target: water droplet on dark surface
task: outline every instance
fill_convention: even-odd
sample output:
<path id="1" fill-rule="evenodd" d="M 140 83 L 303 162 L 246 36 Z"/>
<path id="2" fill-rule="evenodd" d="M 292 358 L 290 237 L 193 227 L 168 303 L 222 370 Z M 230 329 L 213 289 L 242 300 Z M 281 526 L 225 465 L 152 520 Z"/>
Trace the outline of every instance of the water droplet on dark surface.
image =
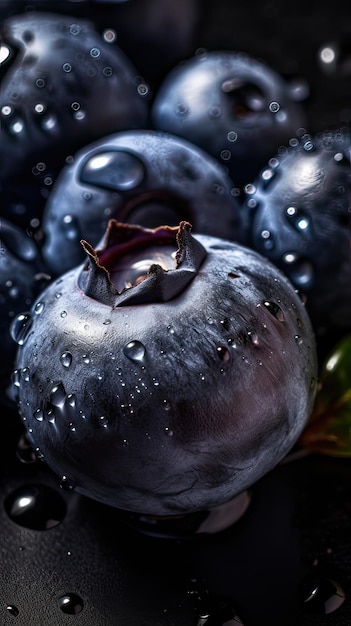
<path id="1" fill-rule="evenodd" d="M 61 611 L 66 614 L 71 615 L 75 615 L 79 613 L 83 610 L 84 605 L 83 601 L 80 596 L 74 593 L 67 593 L 62 596 L 58 600 Z"/>
<path id="2" fill-rule="evenodd" d="M 66 505 L 60 494 L 51 488 L 45 485 L 27 485 L 19 488 L 6 497 L 5 504 L 5 509 L 10 519 L 19 525 L 28 528 L 36 530 L 47 530 L 56 526 L 61 523 L 65 516 L 66 512 Z"/>
<path id="3" fill-rule="evenodd" d="M 28 337 L 33 321 L 30 313 L 21 313 L 15 317 L 11 324 L 10 329 L 11 337 L 18 345 L 22 346 L 25 342 Z"/>
<path id="4" fill-rule="evenodd" d="M 71 353 L 68 351 L 66 351 L 62 353 L 60 357 L 60 361 L 63 367 L 68 369 L 70 367 L 73 358 Z"/>
<path id="5" fill-rule="evenodd" d="M 38 459 L 34 449 L 28 437 L 27 433 L 24 433 L 20 438 L 17 445 L 16 451 L 16 455 L 20 462 L 24 464 L 30 464 L 37 463 Z"/>
<path id="6" fill-rule="evenodd" d="M 337 610 L 344 602 L 346 598 L 345 593 L 340 583 L 322 573 L 315 573 L 307 575 L 300 586 L 300 597 L 305 611 L 321 615 L 330 614 Z"/>
<path id="7" fill-rule="evenodd" d="M 16 606 L 12 604 L 8 604 L 6 607 L 8 613 L 15 617 L 17 617 L 19 614 L 19 610 Z"/>
<path id="8" fill-rule="evenodd" d="M 64 474 L 61 478 L 59 485 L 61 489 L 62 489 L 65 491 L 70 491 L 74 490 L 75 486 L 75 484 L 70 478 L 65 475 Z"/>

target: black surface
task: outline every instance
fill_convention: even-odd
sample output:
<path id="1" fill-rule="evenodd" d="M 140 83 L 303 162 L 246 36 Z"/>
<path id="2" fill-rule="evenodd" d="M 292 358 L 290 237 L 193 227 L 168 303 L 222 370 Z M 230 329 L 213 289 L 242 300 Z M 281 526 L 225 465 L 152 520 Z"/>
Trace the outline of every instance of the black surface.
<path id="1" fill-rule="evenodd" d="M 238 617 L 245 626 L 351 626 L 351 460 L 312 456 L 279 466 L 253 487 L 251 504 L 246 514 L 237 524 L 215 536 L 178 541 L 145 536 L 126 526 L 116 511 L 60 488 L 57 480 L 40 460 L 26 465 L 18 459 L 15 451 L 23 429 L 15 412 L 3 407 L 1 411 L 0 512 L 0 625 L 57 626 L 76 623 L 91 626 L 236 626 Z M 260 57 L 286 76 L 307 80 L 311 94 L 305 103 L 311 132 L 350 122 L 351 69 L 350 62 L 351 23 L 344 2 L 234 2 L 230 0 L 202 0 L 202 8 L 194 47 L 241 49 Z M 31 522 L 14 514 L 12 499 L 16 491 L 33 485 L 49 487 L 54 491 L 34 513 Z M 318 48 L 334 40 L 343 48 L 344 65 L 340 61 L 330 74 L 323 72 L 318 63 Z M 53 515 L 59 518 L 51 529 L 42 530 L 43 523 Z"/>

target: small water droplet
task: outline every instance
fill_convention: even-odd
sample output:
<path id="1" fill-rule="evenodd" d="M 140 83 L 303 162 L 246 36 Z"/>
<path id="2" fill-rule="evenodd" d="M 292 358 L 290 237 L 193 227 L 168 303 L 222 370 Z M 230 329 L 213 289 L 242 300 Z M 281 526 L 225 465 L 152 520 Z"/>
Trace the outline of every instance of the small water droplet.
<path id="1" fill-rule="evenodd" d="M 303 608 L 307 611 L 315 614 L 324 615 L 332 613 L 338 609 L 344 603 L 346 596 L 342 587 L 336 580 L 317 572 L 310 575 L 307 575 L 300 586 L 300 596 L 303 604 Z"/>
<path id="2" fill-rule="evenodd" d="M 298 344 L 296 345 L 301 345 L 303 344 L 303 340 L 300 335 L 296 335 L 294 336 L 295 342 Z"/>
<path id="3" fill-rule="evenodd" d="M 10 328 L 11 337 L 18 345 L 22 346 L 25 342 L 28 337 L 33 321 L 30 313 L 21 313 L 15 317 L 11 323 Z"/>
<path id="4" fill-rule="evenodd" d="M 68 351 L 66 351 L 62 353 L 60 357 L 60 361 L 63 366 L 63 367 L 68 368 L 70 367 L 73 358 L 71 353 Z"/>
<path id="5" fill-rule="evenodd" d="M 11 520 L 24 527 L 36 530 L 47 530 L 56 526 L 62 522 L 66 513 L 66 506 L 64 501 L 58 492 L 47 486 L 38 484 L 22 486 L 7 496 L 5 503 L 5 508 L 7 513 Z"/>
<path id="6" fill-rule="evenodd" d="M 8 604 L 6 607 L 8 613 L 15 617 L 17 617 L 19 614 L 19 610 L 16 606 L 12 604 Z"/>
<path id="7" fill-rule="evenodd" d="M 283 322 L 285 321 L 285 316 L 281 308 L 275 303 L 271 301 L 264 301 L 263 303 L 266 308 L 278 321 Z"/>
<path id="8" fill-rule="evenodd" d="M 273 249 L 274 245 L 274 239 L 271 233 L 268 229 L 263 229 L 260 234 L 260 235 L 262 242 L 263 247 L 267 250 L 269 250 Z"/>
<path id="9" fill-rule="evenodd" d="M 123 353 L 130 359 L 134 361 L 143 361 L 146 353 L 146 348 L 140 341 L 134 340 L 126 344 L 123 349 Z"/>
<path id="10" fill-rule="evenodd" d="M 59 601 L 59 606 L 62 612 L 69 615 L 75 615 L 80 613 L 83 609 L 84 605 L 83 601 L 80 596 L 74 593 L 66 593 L 59 598 L 58 603 Z"/>
<path id="11" fill-rule="evenodd" d="M 222 361 L 226 362 L 230 360 L 230 352 L 228 348 L 224 346 L 221 346 L 217 347 L 217 353 L 219 357 Z"/>
<path id="12" fill-rule="evenodd" d="M 269 109 L 271 112 L 275 114 L 276 112 L 277 114 L 280 109 L 280 104 L 278 102 L 274 101 L 272 101 L 269 105 Z"/>
<path id="13" fill-rule="evenodd" d="M 38 422 L 42 422 L 44 419 L 44 412 L 39 408 L 37 408 L 34 413 L 33 416 Z"/>
<path id="14" fill-rule="evenodd" d="M 40 314 L 42 313 L 45 307 L 45 303 L 42 301 L 38 301 L 35 305 L 34 310 L 35 314 L 39 315 Z"/>

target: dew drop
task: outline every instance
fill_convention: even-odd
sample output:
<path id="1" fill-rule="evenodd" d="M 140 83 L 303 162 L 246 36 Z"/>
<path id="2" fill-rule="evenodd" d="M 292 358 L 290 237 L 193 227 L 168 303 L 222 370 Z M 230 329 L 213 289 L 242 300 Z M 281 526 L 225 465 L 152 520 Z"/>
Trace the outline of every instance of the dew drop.
<path id="1" fill-rule="evenodd" d="M 130 359 L 134 361 L 139 361 L 139 362 L 143 361 L 146 353 L 146 348 L 140 341 L 134 340 L 126 344 L 123 349 L 123 353 Z"/>
<path id="2" fill-rule="evenodd" d="M 66 351 L 62 353 L 60 357 L 60 361 L 63 367 L 68 368 L 69 368 L 72 362 L 72 354 L 68 351 Z"/>
<path id="3" fill-rule="evenodd" d="M 285 317 L 283 312 L 281 308 L 275 303 L 271 301 L 264 301 L 263 303 L 266 308 L 278 321 L 283 322 L 285 321 Z"/>
<path id="4" fill-rule="evenodd" d="M 17 369 L 15 369 L 12 374 L 12 382 L 15 387 L 20 387 L 21 379 L 21 370 Z"/>
<path id="5" fill-rule="evenodd" d="M 74 593 L 66 593 L 59 598 L 58 603 L 59 601 L 59 606 L 62 612 L 69 615 L 75 615 L 79 613 L 83 610 L 84 605 L 83 601 L 80 596 Z"/>
<path id="6" fill-rule="evenodd" d="M 274 114 L 278 112 L 280 109 L 280 104 L 278 102 L 274 101 L 269 104 L 269 108 L 270 112 L 274 113 Z"/>
<path id="7" fill-rule="evenodd" d="M 226 362 L 230 360 L 230 352 L 228 348 L 223 346 L 219 346 L 218 348 L 217 346 L 217 353 L 219 357 L 222 361 Z"/>
<path id="8" fill-rule="evenodd" d="M 333 579 L 317 573 L 305 577 L 300 587 L 300 595 L 304 609 L 308 612 L 321 615 L 329 614 L 334 612 L 343 604 L 346 598 L 344 590 L 338 582 Z"/>
<path id="9" fill-rule="evenodd" d="M 34 309 L 35 314 L 39 315 L 40 314 L 42 313 L 45 307 L 45 303 L 42 301 L 38 301 L 35 306 Z"/>
<path id="10" fill-rule="evenodd" d="M 8 613 L 15 617 L 17 617 L 19 614 L 19 610 L 16 606 L 12 604 L 8 604 L 6 607 Z"/>
<path id="11" fill-rule="evenodd" d="M 39 408 L 38 409 L 37 408 L 33 414 L 34 419 L 39 422 L 42 422 L 44 419 L 44 415 L 43 411 Z"/>
<path id="12" fill-rule="evenodd" d="M 18 345 L 22 346 L 25 342 L 28 337 L 33 321 L 30 313 L 21 313 L 15 317 L 11 323 L 10 328 L 10 333 L 12 338 Z"/>
<path id="13" fill-rule="evenodd" d="M 96 186 L 119 191 L 127 191 L 135 188 L 144 180 L 145 176 L 144 166 L 140 159 L 135 155 L 126 151 L 118 150 L 112 151 L 96 153 L 86 162 L 81 171 L 80 176 L 81 181 L 91 185 L 98 185 Z"/>
<path id="14" fill-rule="evenodd" d="M 17 489 L 8 496 L 5 501 L 5 509 L 10 519 L 19 525 L 28 528 L 36 530 L 47 530 L 60 524 L 64 519 L 66 512 L 66 506 L 64 501 L 58 492 L 47 486 L 39 485 L 29 485 L 23 486 Z"/>

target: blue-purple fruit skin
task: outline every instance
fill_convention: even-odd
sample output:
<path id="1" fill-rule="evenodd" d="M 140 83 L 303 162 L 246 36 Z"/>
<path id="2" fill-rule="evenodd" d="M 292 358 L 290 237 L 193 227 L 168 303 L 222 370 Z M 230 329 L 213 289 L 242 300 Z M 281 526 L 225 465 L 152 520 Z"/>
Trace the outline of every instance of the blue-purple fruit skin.
<path id="1" fill-rule="evenodd" d="M 84 252 L 79 242 L 82 237 L 93 245 L 97 245 L 104 233 L 110 218 L 151 228 L 164 224 L 175 225 L 185 219 L 191 222 L 194 232 L 216 236 L 240 242 L 243 238 L 243 231 L 239 200 L 234 194 L 234 184 L 226 170 L 217 160 L 195 145 L 181 138 L 159 131 L 137 129 L 108 135 L 82 148 L 75 156 L 73 163 L 62 169 L 43 211 L 43 229 L 45 236 L 43 247 L 43 256 L 48 267 L 55 276 L 84 261 Z"/>
<path id="2" fill-rule="evenodd" d="M 0 176 L 3 196 L 3 215 L 26 227 L 32 217 L 40 219 L 44 202 L 58 173 L 70 156 L 82 146 L 108 133 L 126 129 L 143 127 L 147 124 L 149 112 L 148 99 L 137 90 L 142 80 L 133 64 L 117 45 L 111 45 L 95 30 L 92 22 L 64 15 L 33 11 L 12 16 L 1 25 L 1 32 L 4 48 L 10 51 L 3 64 L 0 102 L 2 135 L 0 148 L 1 168 Z M 17 214 L 16 208 L 19 204 L 27 210 Z"/>
<path id="3" fill-rule="evenodd" d="M 113 292 L 105 271 L 90 259 L 54 281 L 40 296 L 41 315 L 32 313 L 31 326 L 15 362 L 19 411 L 35 447 L 49 466 L 82 494 L 120 509 L 157 515 L 182 514 L 210 508 L 227 501 L 250 486 L 279 462 L 292 447 L 306 424 L 315 397 L 317 370 L 315 338 L 305 307 L 288 279 L 264 257 L 235 243 L 204 235 L 187 236 L 189 242 L 205 252 L 205 256 L 185 287 L 169 301 L 151 301 L 133 305 L 123 301 L 123 292 L 108 302 Z M 88 297 L 79 285 L 91 283 Z M 101 283 L 94 283 L 95 271 L 100 277 Z M 173 271 L 175 278 L 182 268 L 178 267 Z M 20 379 L 26 367 L 26 380 Z"/>
<path id="4" fill-rule="evenodd" d="M 323 131 L 313 136 L 305 134 L 270 160 L 252 184 L 247 186 L 242 209 L 246 244 L 268 258 L 285 273 L 294 285 L 306 297 L 306 306 L 316 331 L 347 331 L 351 329 L 351 173 L 350 163 L 351 133 L 345 127 L 331 131 Z"/>
<path id="5" fill-rule="evenodd" d="M 230 50 L 199 53 L 174 67 L 164 79 L 155 95 L 151 108 L 151 122 L 154 127 L 183 137 L 203 148 L 226 166 L 236 185 L 240 186 L 252 181 L 269 158 L 276 152 L 280 145 L 287 143 L 307 121 L 303 106 L 292 99 L 288 86 L 282 76 L 266 63 L 246 53 Z"/>

